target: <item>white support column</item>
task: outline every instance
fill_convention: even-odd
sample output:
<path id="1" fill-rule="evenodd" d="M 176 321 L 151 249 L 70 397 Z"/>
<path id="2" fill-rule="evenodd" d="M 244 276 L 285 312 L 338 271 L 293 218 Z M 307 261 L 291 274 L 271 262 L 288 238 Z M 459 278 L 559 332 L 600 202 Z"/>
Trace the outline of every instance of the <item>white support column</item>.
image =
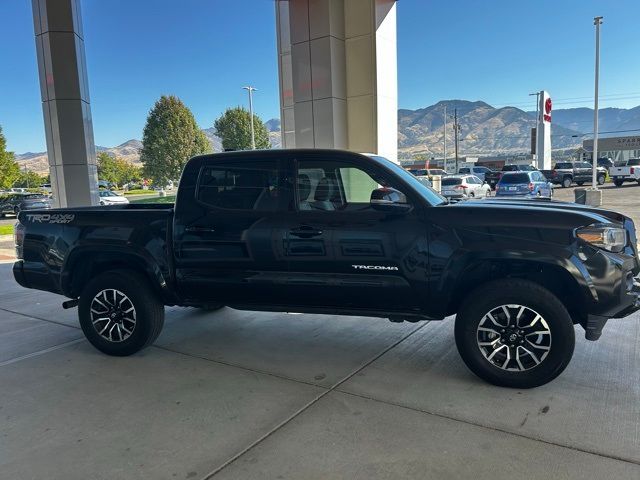
<path id="1" fill-rule="evenodd" d="M 537 168 L 540 169 L 550 170 L 552 161 L 551 158 L 551 119 L 552 103 L 548 92 L 542 91 L 538 94 L 539 100 L 538 110 L 539 112 L 536 135 L 536 140 Z"/>
<path id="2" fill-rule="evenodd" d="M 362 152 L 376 153 L 397 161 L 397 71 L 396 48 L 396 0 L 276 0 L 276 12 L 278 39 L 282 141 L 283 147 L 341 148 Z"/>
<path id="3" fill-rule="evenodd" d="M 35 36 L 48 157 L 55 205 L 60 207 L 98 205 L 97 172 L 94 142 L 80 9 L 80 0 L 32 0 Z"/>

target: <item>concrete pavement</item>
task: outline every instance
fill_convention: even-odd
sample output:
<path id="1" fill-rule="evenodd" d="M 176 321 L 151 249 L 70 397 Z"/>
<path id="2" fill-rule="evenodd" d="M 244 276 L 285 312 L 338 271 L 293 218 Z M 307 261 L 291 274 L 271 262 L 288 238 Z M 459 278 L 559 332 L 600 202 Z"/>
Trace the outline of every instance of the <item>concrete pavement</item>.
<path id="1" fill-rule="evenodd" d="M 467 370 L 455 351 L 452 321 L 398 325 L 374 318 L 243 312 L 227 309 L 210 313 L 181 308 L 168 308 L 165 329 L 154 346 L 130 358 L 111 358 L 98 353 L 83 338 L 73 310 L 61 310 L 61 297 L 20 288 L 11 278 L 9 264 L 0 265 L 0 479 L 139 479 L 212 478 L 249 479 L 492 478 L 640 478 L 640 316 L 610 322 L 599 342 L 585 342 L 580 328 L 572 365 L 552 384 L 526 391 L 503 389 L 482 383 Z"/>

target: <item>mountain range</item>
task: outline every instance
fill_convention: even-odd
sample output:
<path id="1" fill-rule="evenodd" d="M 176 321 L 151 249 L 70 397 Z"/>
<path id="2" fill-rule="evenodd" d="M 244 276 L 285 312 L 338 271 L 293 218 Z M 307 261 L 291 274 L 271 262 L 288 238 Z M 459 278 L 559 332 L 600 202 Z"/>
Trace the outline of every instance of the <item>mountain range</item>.
<path id="1" fill-rule="evenodd" d="M 530 130 L 535 124 L 535 112 L 529 112 L 513 107 L 496 108 L 482 101 L 446 100 L 418 110 L 398 109 L 398 141 L 399 155 L 406 158 L 416 154 L 439 156 L 443 154 L 444 111 L 446 106 L 448 120 L 447 131 L 448 156 L 453 156 L 454 146 L 453 113 L 457 110 L 460 128 L 459 143 L 459 152 L 461 156 L 471 155 L 476 156 L 527 153 L 530 147 Z M 580 146 L 585 135 L 591 133 L 593 121 L 593 110 L 588 108 L 555 109 L 552 113 L 552 149 L 557 150 L 573 149 Z M 640 106 L 631 109 L 607 108 L 599 110 L 599 129 L 604 136 L 633 135 L 640 132 Z M 139 164 L 139 151 L 142 145 L 139 140 L 133 139 L 114 147 L 96 147 L 97 152 L 103 151 L 123 158 L 135 164 Z M 47 152 L 16 154 L 19 165 L 40 173 L 48 172 Z M 281 148 L 280 119 L 273 118 L 265 122 L 273 148 Z M 220 139 L 215 135 L 213 127 L 202 130 L 210 141 L 214 153 L 222 150 Z"/>

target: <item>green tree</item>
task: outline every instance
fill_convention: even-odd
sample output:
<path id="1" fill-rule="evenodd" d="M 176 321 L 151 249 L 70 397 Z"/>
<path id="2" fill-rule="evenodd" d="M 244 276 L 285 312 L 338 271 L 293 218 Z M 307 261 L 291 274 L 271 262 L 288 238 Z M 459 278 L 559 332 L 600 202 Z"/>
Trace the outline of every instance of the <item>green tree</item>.
<path id="1" fill-rule="evenodd" d="M 220 137 L 222 141 L 222 146 L 225 150 L 229 149 L 234 150 L 244 150 L 251 149 L 251 128 L 250 123 L 251 117 L 249 112 L 240 106 L 235 108 L 227 109 L 223 115 L 214 121 L 215 134 Z M 258 149 L 266 149 L 270 148 L 268 132 L 263 122 L 256 114 L 253 115 L 254 123 L 255 147 Z"/>
<path id="2" fill-rule="evenodd" d="M 14 153 L 6 151 L 6 140 L 2 132 L 2 128 L 0 125 L 0 189 L 10 189 L 18 179 L 20 175 L 20 169 L 15 159 Z"/>
<path id="3" fill-rule="evenodd" d="M 40 175 L 35 172 L 27 170 L 21 170 L 17 179 L 13 185 L 14 187 L 27 188 L 38 188 L 41 184 L 47 183 L 45 175 Z"/>
<path id="4" fill-rule="evenodd" d="M 177 180 L 180 175 L 185 164 L 190 157 L 210 151 L 210 145 L 205 135 L 199 128 L 191 111 L 176 96 L 162 96 L 155 104 L 149 113 L 143 133 L 141 160 L 143 164 L 143 175 L 151 179 L 158 185 L 163 186 L 170 180 Z"/>
<path id="5" fill-rule="evenodd" d="M 142 169 L 121 158 L 113 156 L 106 152 L 100 152 L 97 156 L 97 161 L 98 175 L 101 180 L 105 180 L 119 186 L 129 182 L 142 180 Z"/>

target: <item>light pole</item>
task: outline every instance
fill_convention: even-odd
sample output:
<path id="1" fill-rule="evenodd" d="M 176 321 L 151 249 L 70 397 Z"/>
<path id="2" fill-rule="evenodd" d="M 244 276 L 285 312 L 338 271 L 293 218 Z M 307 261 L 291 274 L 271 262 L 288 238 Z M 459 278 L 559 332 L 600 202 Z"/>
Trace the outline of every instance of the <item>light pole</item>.
<path id="1" fill-rule="evenodd" d="M 242 88 L 248 91 L 249 99 L 250 126 L 251 130 L 251 146 L 252 150 L 255 150 L 255 139 L 254 128 L 253 109 L 252 96 L 252 92 L 258 90 L 251 86 L 246 86 Z"/>
<path id="2" fill-rule="evenodd" d="M 594 17 L 594 24 L 596 28 L 595 35 L 596 35 L 595 48 L 595 82 L 594 105 L 594 134 L 593 145 L 592 168 L 592 188 L 597 190 L 597 170 L 598 148 L 598 100 L 599 78 L 600 44 L 600 27 L 603 18 L 602 16 Z"/>
<path id="3" fill-rule="evenodd" d="M 444 133 L 443 138 L 444 142 L 443 157 L 443 168 L 446 172 L 447 168 L 447 140 L 446 136 L 447 130 L 447 106 L 445 103 L 444 107 L 444 111 L 443 118 L 444 116 L 443 133 Z"/>

